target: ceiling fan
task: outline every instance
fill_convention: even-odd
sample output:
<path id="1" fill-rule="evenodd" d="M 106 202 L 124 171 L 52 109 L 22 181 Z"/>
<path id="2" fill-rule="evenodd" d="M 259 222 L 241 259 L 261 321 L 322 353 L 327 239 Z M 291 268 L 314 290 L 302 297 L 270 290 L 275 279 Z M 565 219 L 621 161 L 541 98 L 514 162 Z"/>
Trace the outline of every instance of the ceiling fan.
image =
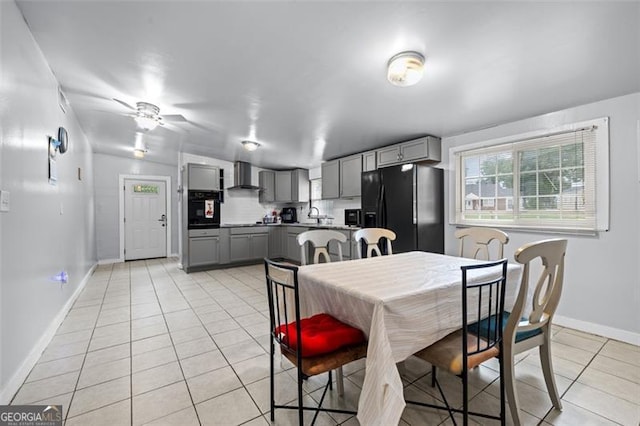
<path id="1" fill-rule="evenodd" d="M 188 122 L 188 120 L 183 116 L 179 114 L 166 115 L 160 116 L 160 108 L 154 104 L 142 101 L 136 102 L 136 107 L 131 106 L 126 102 L 116 98 L 112 99 L 134 112 L 135 113 L 129 115 L 135 119 L 137 124 L 142 130 L 147 131 L 153 130 L 155 128 L 159 125 L 164 126 L 166 121 L 171 122 Z"/>

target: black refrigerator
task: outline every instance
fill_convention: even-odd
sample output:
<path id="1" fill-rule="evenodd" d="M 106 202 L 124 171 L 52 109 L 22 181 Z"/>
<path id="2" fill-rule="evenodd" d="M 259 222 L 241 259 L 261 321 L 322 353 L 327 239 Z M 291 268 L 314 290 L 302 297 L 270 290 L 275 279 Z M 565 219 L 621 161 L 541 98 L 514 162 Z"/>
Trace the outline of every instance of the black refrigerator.
<path id="1" fill-rule="evenodd" d="M 389 229 L 395 232 L 396 240 L 392 242 L 393 254 L 417 250 L 439 253 L 444 253 L 444 203 L 443 170 L 420 164 L 405 164 L 362 173 L 361 200 L 363 227 L 376 227 Z M 381 244 L 381 249 L 387 245 Z"/>

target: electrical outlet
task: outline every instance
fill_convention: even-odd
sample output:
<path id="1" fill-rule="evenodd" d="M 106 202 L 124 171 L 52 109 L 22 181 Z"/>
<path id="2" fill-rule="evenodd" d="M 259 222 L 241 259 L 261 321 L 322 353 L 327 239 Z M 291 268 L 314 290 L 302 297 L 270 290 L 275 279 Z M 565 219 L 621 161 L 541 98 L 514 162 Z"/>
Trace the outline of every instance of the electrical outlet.
<path id="1" fill-rule="evenodd" d="M 10 192 L 8 191 L 0 191 L 0 212 L 9 212 L 10 210 Z"/>

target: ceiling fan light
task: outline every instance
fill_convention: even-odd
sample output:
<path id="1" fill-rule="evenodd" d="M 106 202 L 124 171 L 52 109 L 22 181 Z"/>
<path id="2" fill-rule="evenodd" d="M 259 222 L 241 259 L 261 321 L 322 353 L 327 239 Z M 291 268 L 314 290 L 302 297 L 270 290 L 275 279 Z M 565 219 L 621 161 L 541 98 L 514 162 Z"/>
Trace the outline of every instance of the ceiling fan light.
<path id="1" fill-rule="evenodd" d="M 245 140 L 246 141 L 242 141 L 243 148 L 248 151 L 255 151 L 260 145 L 258 142 Z"/>
<path id="2" fill-rule="evenodd" d="M 390 83 L 397 86 L 404 87 L 410 86 L 418 83 L 421 79 L 423 74 L 425 57 L 421 54 L 414 51 L 406 51 L 397 54 L 390 59 L 388 63 L 388 68 L 387 77 Z"/>
<path id="3" fill-rule="evenodd" d="M 159 120 L 155 117 L 148 116 L 144 115 L 138 115 L 134 118 L 137 124 L 141 129 L 145 131 L 149 131 L 155 129 L 159 123 Z"/>

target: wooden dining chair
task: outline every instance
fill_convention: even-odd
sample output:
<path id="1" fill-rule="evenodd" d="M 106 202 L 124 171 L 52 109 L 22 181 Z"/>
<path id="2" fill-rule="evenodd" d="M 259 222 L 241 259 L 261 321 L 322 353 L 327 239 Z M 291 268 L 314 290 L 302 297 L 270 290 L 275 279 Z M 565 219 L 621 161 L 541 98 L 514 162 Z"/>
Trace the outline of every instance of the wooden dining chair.
<path id="1" fill-rule="evenodd" d="M 503 258 L 504 246 L 508 243 L 509 239 L 508 235 L 504 232 L 498 229 L 481 227 L 470 227 L 456 230 L 454 235 L 459 241 L 459 257 L 466 257 L 484 260 L 495 260 Z M 495 240 L 493 246 L 497 246 L 494 257 L 490 253 L 490 248 Z"/>
<path id="2" fill-rule="evenodd" d="M 310 230 L 297 235 L 297 241 L 301 248 L 301 265 L 307 265 L 307 243 L 311 244 L 314 248 L 313 261 L 314 264 L 320 263 L 321 256 L 326 264 L 332 261 L 328 249 L 329 242 L 336 241 L 338 248 L 338 257 L 339 261 L 343 261 L 342 244 L 346 242 L 347 238 L 344 234 L 333 230 Z M 336 376 L 336 381 L 338 393 L 341 397 L 344 393 L 344 386 L 343 371 L 341 367 L 335 370 Z"/>
<path id="3" fill-rule="evenodd" d="M 340 232 L 332 230 L 310 230 L 297 235 L 297 241 L 301 248 L 301 264 L 306 266 L 307 262 L 306 258 L 307 248 L 307 243 L 311 244 L 314 248 L 313 261 L 312 263 L 320 263 L 321 256 L 325 262 L 332 262 L 328 250 L 328 246 L 331 241 L 336 241 L 338 248 L 338 256 L 340 261 L 343 261 L 342 247 L 342 243 L 346 243 L 347 237 Z"/>
<path id="4" fill-rule="evenodd" d="M 359 259 L 362 258 L 361 241 L 364 241 L 366 248 L 366 257 L 372 257 L 374 253 L 378 256 L 382 255 L 378 244 L 381 238 L 386 238 L 386 251 L 389 255 L 393 254 L 391 241 L 396 240 L 396 235 L 392 230 L 381 228 L 364 228 L 355 232 L 354 237 L 357 243 L 357 255 Z"/>
<path id="5" fill-rule="evenodd" d="M 564 269 L 564 261 L 567 243 L 567 239 L 550 239 L 527 244 L 519 248 L 514 255 L 516 261 L 523 265 L 522 279 L 513 308 L 503 313 L 504 382 L 512 420 L 515 426 L 521 425 L 519 405 L 515 375 L 515 355 L 534 348 L 538 347 L 545 383 L 553 405 L 557 410 L 562 410 L 562 404 L 554 379 L 551 351 L 551 328 L 552 320 L 562 292 Z M 542 270 L 533 290 L 531 304 L 532 310 L 527 316 L 523 316 L 529 295 L 529 283 L 532 273 L 531 262 L 537 259 L 541 260 Z M 482 321 L 479 326 L 481 333 L 486 333 L 493 325 Z"/>
<path id="6" fill-rule="evenodd" d="M 503 318 L 505 324 L 504 333 L 505 386 L 513 423 L 517 426 L 521 424 L 518 398 L 515 375 L 515 355 L 538 346 L 545 384 L 555 409 L 562 410 L 562 405 L 554 377 L 551 352 L 551 330 L 552 320 L 560 299 L 563 283 L 564 265 L 567 243 L 567 239 L 549 239 L 524 245 L 517 250 L 514 256 L 517 262 L 524 265 L 519 291 L 511 312 L 506 312 Z M 529 293 L 530 275 L 533 275 L 531 264 L 536 259 L 541 259 L 542 271 L 536 282 L 531 303 L 532 310 L 527 316 L 523 317 Z"/>
<path id="7" fill-rule="evenodd" d="M 500 379 L 500 413 L 497 415 L 469 410 L 468 372 L 482 363 L 495 357 L 499 359 L 500 377 L 504 377 L 503 335 L 501 326 L 503 318 L 507 268 L 507 260 L 503 259 L 498 261 L 462 266 L 462 328 L 450 334 L 414 355 L 432 364 L 432 385 L 437 386 L 445 406 L 415 401 L 405 401 L 409 403 L 448 411 L 454 425 L 458 425 L 453 413 L 461 413 L 463 417 L 463 425 L 468 425 L 470 415 L 499 420 L 503 426 L 506 418 L 504 381 Z M 436 375 L 437 369 L 444 370 L 462 378 L 463 402 L 462 409 L 452 407 L 449 403 Z M 487 323 L 487 328 L 479 330 L 480 323 Z"/>
<path id="8" fill-rule="evenodd" d="M 303 425 L 304 410 L 316 411 L 311 424 L 314 424 L 320 411 L 348 414 L 357 414 L 353 411 L 327 408 L 322 407 L 327 391 L 332 388 L 332 371 L 348 363 L 365 357 L 367 352 L 367 343 L 364 333 L 360 330 L 348 325 L 325 313 L 318 314 L 308 318 L 301 318 L 298 276 L 298 267 L 290 264 L 280 263 L 264 259 L 270 322 L 270 392 L 271 422 L 275 421 L 275 409 L 294 409 L 298 411 L 299 424 Z M 275 378 L 274 361 L 276 344 L 280 345 L 280 353 L 297 367 L 297 405 L 275 404 Z M 317 407 L 305 406 L 303 402 L 303 379 L 317 375 L 328 372 L 328 379 Z"/>

